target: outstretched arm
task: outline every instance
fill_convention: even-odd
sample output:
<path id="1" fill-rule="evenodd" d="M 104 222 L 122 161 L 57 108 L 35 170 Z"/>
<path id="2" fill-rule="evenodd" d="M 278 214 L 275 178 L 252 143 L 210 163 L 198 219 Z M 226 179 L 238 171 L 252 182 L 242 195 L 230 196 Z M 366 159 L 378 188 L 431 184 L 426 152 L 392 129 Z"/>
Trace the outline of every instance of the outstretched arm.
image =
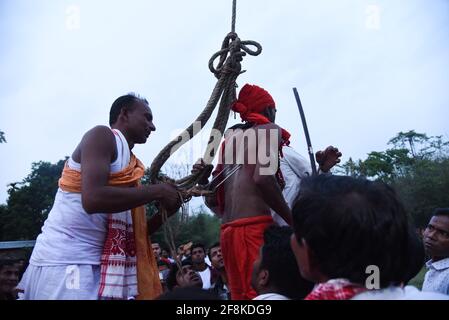
<path id="1" fill-rule="evenodd" d="M 150 185 L 135 187 L 125 187 L 109 186 L 108 182 L 111 160 L 115 151 L 115 139 L 110 129 L 104 126 L 97 126 L 85 134 L 80 145 L 81 152 L 82 204 L 87 213 L 113 213 L 125 211 L 145 204 L 155 200 L 160 201 L 165 205 L 170 212 L 180 207 L 180 200 L 176 188 L 168 184 Z"/>

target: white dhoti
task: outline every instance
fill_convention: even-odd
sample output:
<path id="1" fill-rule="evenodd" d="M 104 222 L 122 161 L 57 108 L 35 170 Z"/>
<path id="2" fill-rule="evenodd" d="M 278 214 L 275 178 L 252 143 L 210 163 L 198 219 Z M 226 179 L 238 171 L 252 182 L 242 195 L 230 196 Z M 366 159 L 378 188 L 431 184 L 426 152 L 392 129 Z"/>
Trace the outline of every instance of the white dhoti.
<path id="1" fill-rule="evenodd" d="M 100 265 L 78 265 L 56 266 L 39 266 L 29 265 L 20 282 L 17 288 L 24 293 L 19 295 L 19 300 L 98 300 L 98 291 L 100 275 Z"/>

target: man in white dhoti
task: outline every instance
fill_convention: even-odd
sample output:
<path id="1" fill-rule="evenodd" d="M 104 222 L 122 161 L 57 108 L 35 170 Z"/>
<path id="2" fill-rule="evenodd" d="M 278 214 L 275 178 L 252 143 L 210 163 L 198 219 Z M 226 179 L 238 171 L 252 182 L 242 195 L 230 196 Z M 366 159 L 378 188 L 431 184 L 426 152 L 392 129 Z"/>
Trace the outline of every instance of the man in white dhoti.
<path id="1" fill-rule="evenodd" d="M 18 287 L 22 292 L 23 299 L 125 299 L 131 296 L 137 296 L 143 299 L 156 298 L 161 292 L 157 268 L 148 239 L 145 215 L 143 205 L 153 201 L 159 201 L 172 214 L 179 208 L 181 201 L 177 189 L 169 184 L 148 185 L 142 186 L 138 183 L 144 172 L 145 168 L 131 151 L 136 143 L 145 143 L 151 132 L 155 130 L 152 113 L 146 100 L 133 94 L 128 94 L 117 99 L 113 104 L 110 111 L 110 128 L 106 126 L 97 126 L 86 133 L 66 164 L 61 178 L 53 207 L 38 237 L 27 269 Z"/>

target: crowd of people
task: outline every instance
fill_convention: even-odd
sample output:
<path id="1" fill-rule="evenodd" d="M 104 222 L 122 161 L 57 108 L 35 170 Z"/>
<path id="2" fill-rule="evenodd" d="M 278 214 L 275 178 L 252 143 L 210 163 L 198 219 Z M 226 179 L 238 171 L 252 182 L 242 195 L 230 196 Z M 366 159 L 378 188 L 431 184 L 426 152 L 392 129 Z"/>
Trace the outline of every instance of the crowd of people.
<path id="1" fill-rule="evenodd" d="M 289 146 L 290 134 L 275 123 L 277 109 L 274 100 L 267 91 L 255 85 L 244 85 L 231 109 L 240 114 L 243 123 L 229 128 L 219 151 L 219 161 L 215 168 L 201 160 L 193 166 L 193 173 L 204 172 L 200 185 L 208 185 L 211 174 L 217 186 L 216 192 L 205 196 L 205 203 L 221 220 L 220 241 L 206 247 L 200 243 L 180 244 L 177 252 L 171 252 L 158 243 L 151 243 L 151 235 L 163 222 L 160 212 L 146 222 L 144 205 L 155 201 L 166 208 L 169 216 L 175 213 L 181 205 L 180 191 L 170 182 L 152 185 L 140 185 L 145 168 L 131 151 L 136 143 L 145 143 L 150 133 L 156 130 L 148 101 L 131 93 L 113 102 L 110 113 L 110 127 L 98 126 L 86 133 L 67 162 L 61 177 L 53 208 L 43 226 L 25 272 L 19 276 L 19 265 L 7 262 L 0 265 L 0 298 L 6 299 L 162 299 L 287 300 L 410 299 L 449 299 L 449 208 L 435 210 L 423 234 L 417 234 L 395 189 L 381 182 L 331 174 L 330 169 L 340 161 L 341 153 L 333 145 L 315 154 L 319 167 L 318 174 L 312 174 L 310 165 Z M 425 265 L 427 269 L 422 290 L 407 284 Z M 256 157 L 252 163 L 249 156 L 260 152 L 270 155 L 267 163 Z M 238 150 L 248 156 L 240 157 Z"/>

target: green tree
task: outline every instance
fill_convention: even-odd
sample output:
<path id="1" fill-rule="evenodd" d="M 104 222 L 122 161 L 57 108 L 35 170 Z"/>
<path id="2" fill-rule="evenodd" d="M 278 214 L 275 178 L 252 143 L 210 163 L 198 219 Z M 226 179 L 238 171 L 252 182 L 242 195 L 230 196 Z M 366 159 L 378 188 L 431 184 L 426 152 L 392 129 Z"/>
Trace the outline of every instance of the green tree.
<path id="1" fill-rule="evenodd" d="M 421 145 L 428 141 L 429 139 L 426 134 L 422 133 L 417 133 L 413 130 L 406 132 L 400 132 L 393 138 L 387 144 L 393 144 L 397 148 L 402 148 L 409 149 L 411 153 L 414 158 L 420 155 L 416 150 L 416 143 Z"/>
<path id="2" fill-rule="evenodd" d="M 173 240 L 176 246 L 192 241 L 202 243 L 207 247 L 218 241 L 219 241 L 220 223 L 221 225 L 220 219 L 202 210 L 190 216 L 187 221 L 181 221 L 181 212 L 169 218 L 169 223 L 172 230 L 177 230 L 176 234 L 174 234 Z M 164 226 L 151 236 L 152 241 L 161 243 L 165 247 L 169 247 L 166 236 L 168 236 L 166 228 Z"/>
<path id="3" fill-rule="evenodd" d="M 393 147 L 384 151 L 374 151 L 368 154 L 367 159 L 354 162 L 351 158 L 338 168 L 338 173 L 356 177 L 363 176 L 371 179 L 383 181 L 392 185 L 400 195 L 408 211 L 412 217 L 416 225 L 421 227 L 426 225 L 433 210 L 437 207 L 449 207 L 449 201 L 449 147 L 449 142 L 443 140 L 441 136 L 433 136 L 429 137 L 423 133 L 417 133 L 412 130 L 407 132 L 401 132 L 387 143 Z"/>
<path id="4" fill-rule="evenodd" d="M 58 187 L 58 183 L 64 164 L 64 160 L 61 160 L 55 164 L 47 162 L 42 162 L 33 163 L 31 173 L 21 182 L 9 184 L 7 205 L 0 210 L 1 220 L 0 239 L 4 241 L 21 240 L 34 240 L 40 232 L 42 226 L 53 204 L 55 194 Z"/>
<path id="5" fill-rule="evenodd" d="M 0 131 L 0 143 L 6 143 L 5 135 L 3 131 Z"/>

